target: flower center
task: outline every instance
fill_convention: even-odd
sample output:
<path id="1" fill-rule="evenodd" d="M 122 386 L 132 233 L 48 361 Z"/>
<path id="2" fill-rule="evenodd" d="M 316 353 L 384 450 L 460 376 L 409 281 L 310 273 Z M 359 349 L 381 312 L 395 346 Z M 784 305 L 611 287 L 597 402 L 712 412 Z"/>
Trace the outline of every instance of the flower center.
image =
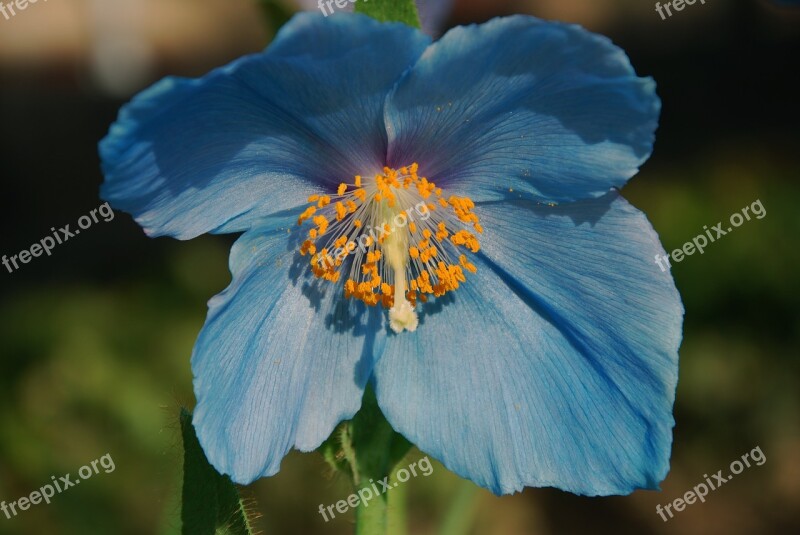
<path id="1" fill-rule="evenodd" d="M 418 164 L 414 164 L 395 170 L 387 167 L 371 181 L 355 175 L 353 184 L 341 183 L 335 195 L 313 195 L 308 198 L 310 205 L 299 217 L 298 226 L 310 221 L 313 225 L 300 248 L 301 255 L 308 256 L 311 270 L 315 277 L 335 283 L 343 282 L 345 298 L 357 299 L 370 306 L 380 304 L 389 310 L 390 327 L 397 333 L 417 330 L 418 319 L 415 309 L 418 302 L 426 303 L 430 296 L 439 297 L 457 289 L 466 279 L 464 271 L 475 273 L 477 269 L 460 249 L 476 253 L 481 249 L 477 238 L 468 228 L 483 233 L 478 218 L 472 211 L 474 204 L 469 198 L 443 195 L 442 189 L 418 174 Z"/>

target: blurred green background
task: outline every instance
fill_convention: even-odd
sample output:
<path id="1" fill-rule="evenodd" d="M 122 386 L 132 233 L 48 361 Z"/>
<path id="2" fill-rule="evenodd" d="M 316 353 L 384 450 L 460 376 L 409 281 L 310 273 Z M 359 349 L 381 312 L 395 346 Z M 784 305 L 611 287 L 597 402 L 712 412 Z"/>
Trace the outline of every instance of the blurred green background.
<path id="1" fill-rule="evenodd" d="M 767 1 L 729 0 L 692 6 L 663 22 L 654 11 L 654 2 L 635 0 L 457 1 L 448 25 L 480 21 L 515 12 L 575 22 L 607 35 L 627 50 L 638 73 L 656 78 L 664 107 L 654 155 L 623 193 L 648 215 L 669 251 L 760 198 L 767 212 L 672 268 L 686 308 L 671 471 L 660 492 L 639 491 L 628 497 L 582 498 L 551 489 L 530 489 L 501 499 L 462 481 L 435 463 L 433 476 L 413 478 L 396 493 L 408 500 L 410 532 L 423 534 L 700 533 L 800 533 L 800 219 L 799 90 L 800 14 Z M 101 223 L 12 274 L 0 269 L 0 500 L 13 501 L 109 452 L 117 465 L 114 473 L 100 474 L 9 521 L 0 514 L 0 534 L 170 534 L 179 532 L 181 453 L 178 407 L 193 405 L 189 357 L 209 299 L 228 285 L 227 256 L 232 237 L 205 237 L 188 242 L 146 238 L 128 215 L 119 212 L 113 222 Z M 266 46 L 281 10 L 262 11 L 254 1 L 170 0 L 75 0 L 35 4 L 9 21 L 0 18 L 0 141 L 2 254 L 12 255 L 99 205 L 96 144 L 130 95 L 166 74 L 197 75 L 240 55 Z M 262 533 L 352 533 L 352 515 L 325 523 L 316 509 L 348 496 L 348 482 L 331 474 L 319 455 L 292 453 L 278 476 L 260 481 L 244 490 Z M 655 513 L 656 504 L 666 504 L 758 445 L 768 458 L 665 524 Z"/>

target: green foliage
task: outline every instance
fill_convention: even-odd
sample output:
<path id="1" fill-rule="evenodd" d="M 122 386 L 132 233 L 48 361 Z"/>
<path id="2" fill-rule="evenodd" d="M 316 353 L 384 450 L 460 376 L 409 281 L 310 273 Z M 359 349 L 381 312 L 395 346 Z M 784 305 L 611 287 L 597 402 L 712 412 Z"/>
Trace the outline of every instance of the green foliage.
<path id="1" fill-rule="evenodd" d="M 227 476 L 220 475 L 208 462 L 196 436 L 191 420 L 191 413 L 182 408 L 180 419 L 184 446 L 184 472 L 182 513 L 183 531 L 185 535 L 252 535 L 245 506 L 236 487 Z"/>
<path id="2" fill-rule="evenodd" d="M 362 13 L 383 22 L 395 21 L 404 23 L 415 28 L 420 28 L 420 24 L 418 12 L 414 0 L 360 0 L 354 4 L 356 13 Z"/>

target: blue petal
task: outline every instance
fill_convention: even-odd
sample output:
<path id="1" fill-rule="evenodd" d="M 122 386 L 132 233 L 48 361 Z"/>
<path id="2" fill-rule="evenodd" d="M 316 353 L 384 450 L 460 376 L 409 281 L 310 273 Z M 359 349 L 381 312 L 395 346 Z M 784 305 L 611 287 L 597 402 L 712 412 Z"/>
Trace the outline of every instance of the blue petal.
<path id="1" fill-rule="evenodd" d="M 500 199 L 511 188 L 542 200 L 565 201 L 602 196 L 613 186 L 622 186 L 650 155 L 660 107 L 652 79 L 637 78 L 624 52 L 605 38 L 571 25 L 543 22 L 525 15 L 492 20 L 484 25 L 453 28 L 442 39 L 432 45 L 398 85 L 387 101 L 386 119 L 390 142 L 388 164 L 394 167 L 418 162 L 422 173 L 439 185 L 479 200 Z"/>
<path id="2" fill-rule="evenodd" d="M 560 208 L 504 203 L 476 208 L 484 226 L 483 247 L 475 262 L 478 269 L 453 295 L 453 302 L 429 306 L 416 333 L 391 337 L 374 371 L 378 401 L 389 422 L 422 450 L 442 461 L 447 468 L 498 494 L 515 492 L 526 486 L 550 486 L 585 495 L 627 494 L 638 488 L 655 488 L 668 471 L 683 306 L 670 275 L 659 270 L 653 255 L 665 253 L 646 217 L 613 193 L 607 197 Z"/>
<path id="3" fill-rule="evenodd" d="M 382 116 L 385 97 L 399 77 L 420 55 L 430 39 L 417 31 L 400 24 L 383 25 L 367 17 L 352 15 L 326 19 L 321 15 L 299 14 L 284 26 L 267 52 L 242 58 L 197 80 L 167 78 L 140 94 L 121 110 L 119 118 L 99 147 L 106 181 L 100 193 L 117 208 L 131 213 L 150 235 L 171 235 L 185 240 L 206 232 L 232 232 L 246 230 L 257 218 L 299 205 L 308 194 L 318 191 L 319 185 L 338 185 L 343 179 L 383 168 L 387 142 Z"/>
<path id="4" fill-rule="evenodd" d="M 296 213 L 293 218 L 275 217 L 248 231 L 236 242 L 231 255 L 232 284 L 210 301 L 208 318 L 195 346 L 192 363 L 197 404 L 194 415 L 194 424 L 201 444 L 211 464 L 241 485 L 277 473 L 282 459 L 292 447 L 305 451 L 314 450 L 330 435 L 337 423 L 353 416 L 360 407 L 364 386 L 371 373 L 375 354 L 379 354 L 384 340 L 383 313 L 351 301 L 343 301 L 341 287 L 308 279 L 307 260 L 296 253 L 297 233 L 287 234 L 290 227 L 296 228 Z"/>

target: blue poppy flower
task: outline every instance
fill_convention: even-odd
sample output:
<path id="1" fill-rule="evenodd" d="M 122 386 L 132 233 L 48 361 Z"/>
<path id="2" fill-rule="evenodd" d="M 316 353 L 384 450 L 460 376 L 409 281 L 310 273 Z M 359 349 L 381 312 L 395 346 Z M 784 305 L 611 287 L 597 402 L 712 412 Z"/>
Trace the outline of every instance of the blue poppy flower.
<path id="1" fill-rule="evenodd" d="M 579 494 L 604 495 L 656 487 L 668 470 L 683 309 L 671 276 L 658 268 L 652 258 L 665 252 L 647 218 L 616 193 L 650 155 L 660 107 L 652 79 L 637 78 L 624 52 L 605 39 L 575 26 L 516 16 L 452 30 L 434 44 L 421 32 L 400 24 L 382 24 L 361 15 L 296 15 L 265 52 L 248 56 L 196 80 L 167 78 L 131 100 L 99 146 L 105 176 L 102 197 L 131 214 L 149 235 L 190 239 L 204 233 L 244 232 L 231 251 L 232 284 L 209 302 L 209 314 L 193 352 L 196 430 L 211 464 L 241 484 L 276 473 L 288 450 L 314 451 L 339 423 L 358 412 L 366 383 L 372 383 L 380 406 L 392 427 L 452 471 L 500 494 L 531 486 L 553 486 Z"/>

